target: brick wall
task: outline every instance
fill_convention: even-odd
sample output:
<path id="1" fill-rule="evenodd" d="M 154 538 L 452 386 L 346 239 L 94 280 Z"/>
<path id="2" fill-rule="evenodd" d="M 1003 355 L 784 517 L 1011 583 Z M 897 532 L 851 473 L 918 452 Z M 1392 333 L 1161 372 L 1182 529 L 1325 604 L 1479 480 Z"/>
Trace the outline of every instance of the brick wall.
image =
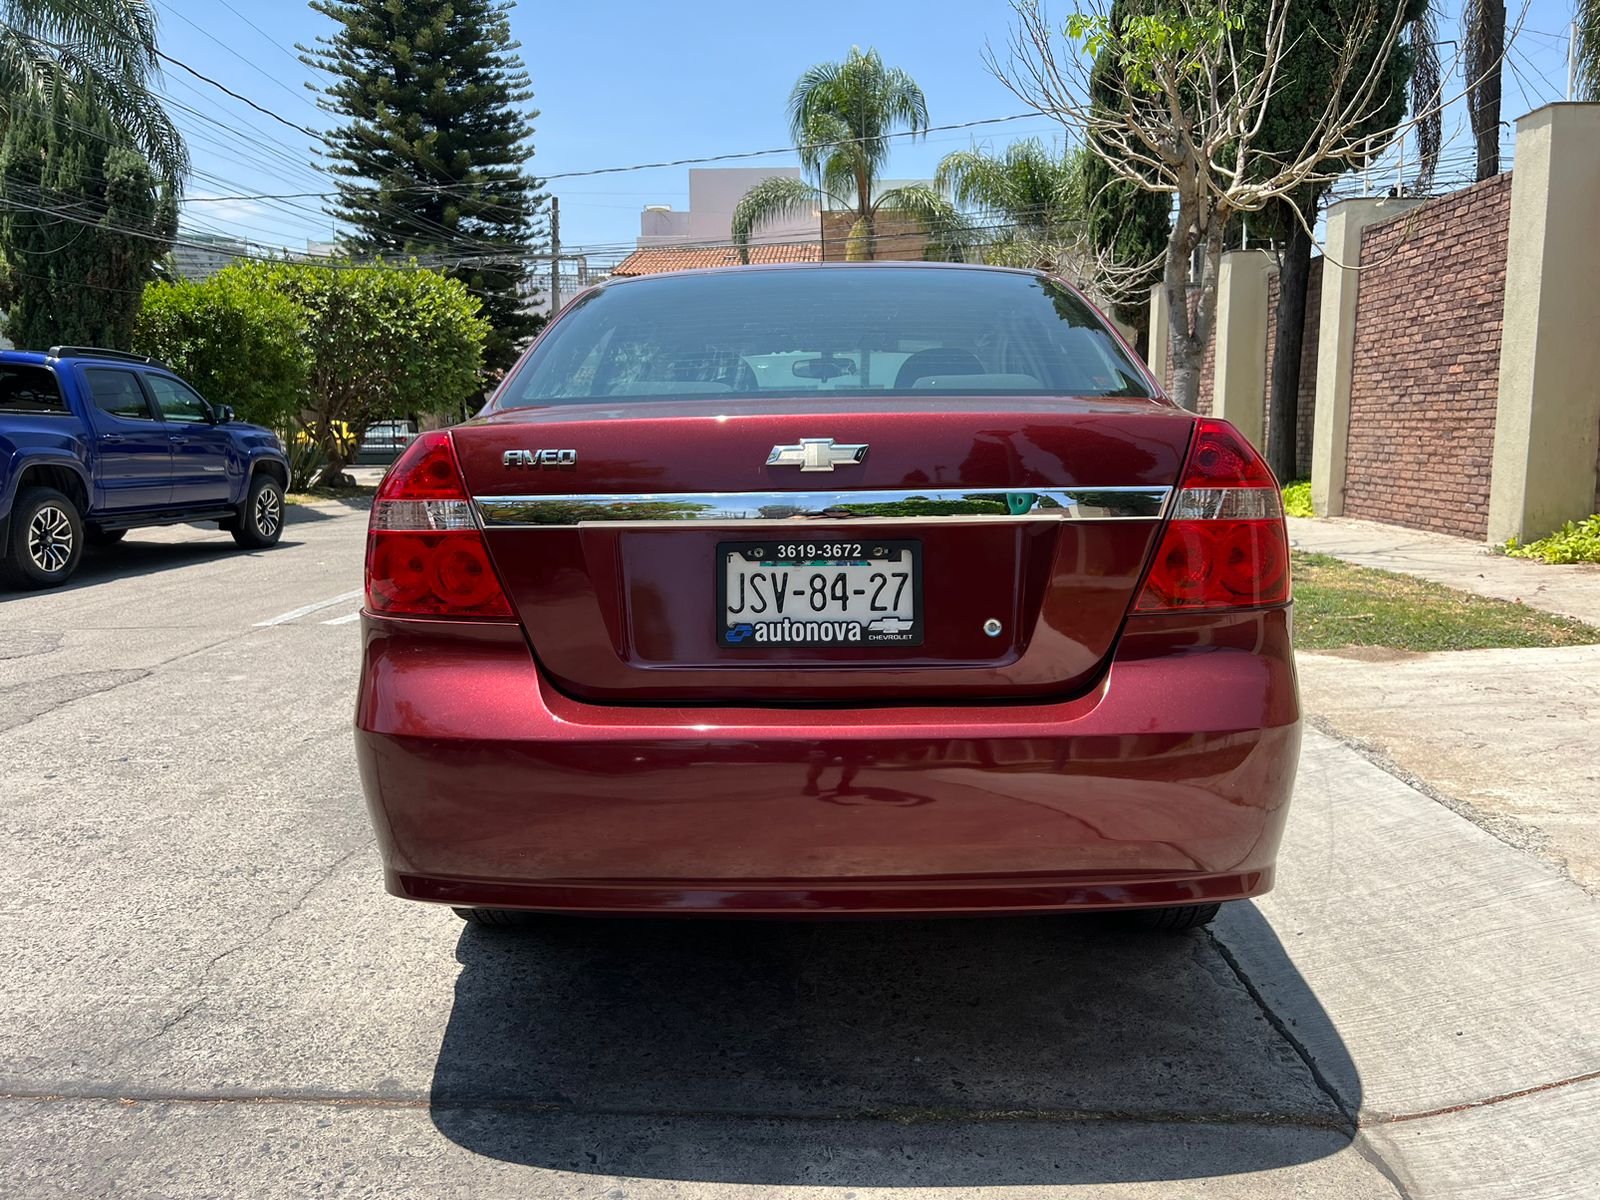
<path id="1" fill-rule="evenodd" d="M 897 213 L 881 212 L 874 219 L 874 260 L 920 261 L 924 258 L 928 241 L 926 232 L 920 224 Z M 829 262 L 846 260 L 848 237 L 857 217 L 851 212 L 832 211 L 823 213 L 821 227 L 823 244 L 822 259 Z"/>
<path id="2" fill-rule="evenodd" d="M 1201 378 L 1197 395 L 1197 411 L 1204 415 L 1211 415 L 1213 399 L 1215 356 L 1215 319 L 1202 362 Z M 1198 306 L 1198 293 L 1192 287 L 1187 302 L 1192 326 Z M 1167 378 L 1169 392 L 1173 391 L 1173 358 L 1169 342 L 1167 354 Z"/>
<path id="3" fill-rule="evenodd" d="M 1511 177 L 1506 174 L 1426 204 L 1363 231 L 1354 347 L 1345 514 L 1475 538 L 1485 537 L 1497 396 Z"/>
<path id="4" fill-rule="evenodd" d="M 1296 478 L 1307 478 L 1310 473 L 1314 429 L 1317 359 L 1320 324 L 1320 302 L 1324 259 L 1318 254 L 1312 258 L 1309 269 L 1298 395 L 1296 433 Z M 1263 421 L 1263 443 L 1271 434 L 1271 381 L 1276 348 L 1279 275 L 1273 272 L 1268 281 L 1268 321 L 1265 368 L 1265 409 Z"/>

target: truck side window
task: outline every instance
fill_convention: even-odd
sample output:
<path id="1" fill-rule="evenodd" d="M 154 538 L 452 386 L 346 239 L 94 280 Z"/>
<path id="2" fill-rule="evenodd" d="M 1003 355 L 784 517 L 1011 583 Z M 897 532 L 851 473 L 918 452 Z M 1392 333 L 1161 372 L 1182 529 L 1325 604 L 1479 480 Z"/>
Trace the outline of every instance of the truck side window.
<path id="1" fill-rule="evenodd" d="M 12 413 L 66 415 L 70 412 L 53 373 L 44 367 L 18 364 L 0 365 L 0 412 Z"/>
<path id="2" fill-rule="evenodd" d="M 108 414 L 125 419 L 153 420 L 154 416 L 135 375 L 130 371 L 118 369 L 94 368 L 84 372 L 97 408 Z"/>
<path id="3" fill-rule="evenodd" d="M 144 379 L 159 410 L 166 421 L 199 423 L 209 421 L 210 412 L 206 402 L 188 386 L 174 379 L 154 374 L 145 374 Z"/>

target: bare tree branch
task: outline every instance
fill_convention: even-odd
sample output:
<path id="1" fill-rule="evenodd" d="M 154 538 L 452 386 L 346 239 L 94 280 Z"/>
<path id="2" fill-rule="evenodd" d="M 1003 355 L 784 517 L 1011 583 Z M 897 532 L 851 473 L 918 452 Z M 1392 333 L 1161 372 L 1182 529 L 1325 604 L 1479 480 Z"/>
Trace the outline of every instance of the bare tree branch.
<path id="1" fill-rule="evenodd" d="M 1262 133 L 1292 44 L 1288 39 L 1290 0 L 1271 0 L 1264 20 L 1248 30 L 1226 0 L 1179 0 L 1157 11 L 1112 16 L 1110 0 L 1083 0 L 1063 27 L 1052 25 L 1040 0 L 1012 0 L 1016 18 L 1003 58 L 991 49 L 985 55 L 990 72 L 1030 107 L 1061 122 L 1105 163 L 1113 178 L 1173 198 L 1175 213 L 1164 268 L 1176 397 L 1189 408 L 1196 403 L 1199 372 L 1215 313 L 1216 289 L 1226 230 L 1232 218 L 1282 204 L 1308 229 L 1316 214 L 1301 211 L 1301 202 L 1392 144 L 1406 129 L 1437 116 L 1444 100 L 1435 81 L 1404 121 L 1389 122 L 1394 96 L 1390 61 L 1407 30 L 1404 5 L 1393 0 L 1359 0 L 1335 43 L 1319 44 L 1319 70 L 1327 71 L 1326 106 L 1309 121 L 1302 144 L 1288 149 L 1261 145 Z M 1136 274 L 1092 252 L 1085 263 L 1098 274 L 1089 291 L 1105 296 Z M 1115 65 L 1112 71 L 1090 87 L 1097 60 Z M 1200 253 L 1199 285 L 1190 281 L 1190 260 Z"/>

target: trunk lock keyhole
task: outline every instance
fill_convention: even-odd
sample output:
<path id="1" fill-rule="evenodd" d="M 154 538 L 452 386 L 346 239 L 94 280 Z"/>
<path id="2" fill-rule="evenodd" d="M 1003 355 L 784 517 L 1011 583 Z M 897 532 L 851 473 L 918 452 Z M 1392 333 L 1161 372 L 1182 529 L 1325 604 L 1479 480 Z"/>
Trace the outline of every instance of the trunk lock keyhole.
<path id="1" fill-rule="evenodd" d="M 1003 629 L 1002 623 L 998 619 L 990 618 L 984 622 L 982 627 L 985 634 L 990 637 L 999 637 Z"/>

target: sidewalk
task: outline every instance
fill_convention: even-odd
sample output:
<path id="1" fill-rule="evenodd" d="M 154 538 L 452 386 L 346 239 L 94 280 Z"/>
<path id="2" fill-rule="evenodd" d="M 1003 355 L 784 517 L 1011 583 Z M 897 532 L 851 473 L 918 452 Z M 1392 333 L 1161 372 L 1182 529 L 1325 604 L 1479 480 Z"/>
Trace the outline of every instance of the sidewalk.
<path id="1" fill-rule="evenodd" d="M 1343 518 L 1287 518 L 1290 539 L 1293 549 L 1333 556 L 1355 564 L 1420 577 L 1463 591 L 1520 603 L 1600 626 L 1600 566 L 1580 565 L 1555 566 L 1498 555 L 1482 542 L 1373 522 Z"/>
<path id="2" fill-rule="evenodd" d="M 1481 828 L 1558 868 L 1594 895 L 1600 895 L 1600 824 L 1595 821 L 1594 798 L 1600 791 L 1600 767 L 1591 749 L 1594 729 L 1600 728 L 1600 645 L 1536 649 L 1469 650 L 1425 654 L 1368 648 L 1298 653 L 1301 689 L 1313 721 L 1361 744 Z M 1291 546 L 1368 567 L 1415 576 L 1466 592 L 1515 601 L 1600 626 L 1600 566 L 1553 566 L 1497 555 L 1480 542 L 1360 520 L 1289 518 Z"/>
<path id="3" fill-rule="evenodd" d="M 1600 823 L 1595 810 L 1600 791 L 1600 757 L 1594 753 L 1595 730 L 1600 729 L 1600 645 L 1527 649 L 1466 650 L 1423 654 L 1365 649 L 1297 653 L 1299 680 L 1307 712 L 1319 727 L 1361 744 L 1401 775 L 1494 836 L 1556 867 L 1592 894 L 1600 897 Z"/>

